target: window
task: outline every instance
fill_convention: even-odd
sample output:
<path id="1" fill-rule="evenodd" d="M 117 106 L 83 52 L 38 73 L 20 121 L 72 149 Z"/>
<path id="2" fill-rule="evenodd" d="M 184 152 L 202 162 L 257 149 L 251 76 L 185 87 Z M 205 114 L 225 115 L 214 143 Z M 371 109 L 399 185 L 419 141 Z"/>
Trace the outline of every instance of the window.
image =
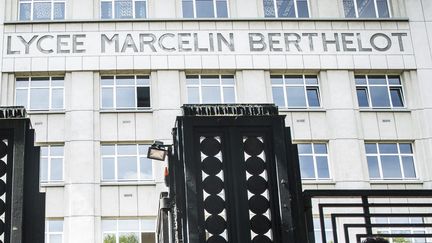
<path id="1" fill-rule="evenodd" d="M 376 234 L 420 234 L 418 235 L 426 234 L 426 229 L 422 227 L 383 227 L 378 229 L 376 227 L 373 233 Z M 413 217 L 386 217 L 382 218 L 375 218 L 374 221 L 375 224 L 423 224 L 425 223 L 423 218 Z M 412 238 L 399 237 L 395 238 L 390 238 L 388 239 L 390 243 L 423 243 L 430 242 L 425 238 Z"/>
<path id="2" fill-rule="evenodd" d="M 63 241 L 63 220 L 46 220 L 45 225 L 45 243 L 62 243 Z"/>
<path id="3" fill-rule="evenodd" d="M 193 104 L 204 104 L 227 103 L 235 103 L 236 97 L 234 75 L 190 75 L 186 77 L 186 82 L 188 99 L 188 103 Z"/>
<path id="4" fill-rule="evenodd" d="M 343 5 L 345 13 L 345 17 L 350 18 L 388 18 L 391 16 L 390 11 L 388 0 L 343 0 Z"/>
<path id="5" fill-rule="evenodd" d="M 147 14 L 147 8 L 145 0 L 101 0 L 101 19 L 123 19 L 142 18 L 146 18 Z"/>
<path id="6" fill-rule="evenodd" d="M 358 103 L 360 108 L 403 108 L 404 104 L 403 91 L 400 78 L 399 76 L 383 75 L 359 75 L 355 76 L 356 88 Z"/>
<path id="7" fill-rule="evenodd" d="M 308 144 L 297 144 L 298 148 L 300 168 L 301 174 L 302 179 L 313 179 L 317 180 L 324 179 L 330 179 L 330 175 L 329 171 L 327 145 L 324 143 L 312 143 Z"/>
<path id="8" fill-rule="evenodd" d="M 26 78 L 16 78 L 16 104 L 19 105 L 25 106 L 27 110 L 35 111 L 52 110 L 64 110 L 64 77 L 34 77 Z"/>
<path id="9" fill-rule="evenodd" d="M 131 242 L 136 243 L 155 243 L 155 219 L 102 219 L 102 225 L 103 243 L 127 243 Z"/>
<path id="10" fill-rule="evenodd" d="M 148 145 L 126 145 L 121 144 L 117 145 L 101 145 L 102 161 L 102 181 L 128 181 L 153 180 L 153 171 L 152 160 L 147 158 Z"/>
<path id="11" fill-rule="evenodd" d="M 416 179 L 416 175 L 412 145 L 409 143 L 366 143 L 365 146 L 368 166 L 370 179 Z"/>
<path id="12" fill-rule="evenodd" d="M 182 0 L 183 12 L 183 17 L 186 18 L 228 18 L 228 7 L 227 0 Z"/>
<path id="13" fill-rule="evenodd" d="M 19 20 L 59 20 L 65 19 L 65 4 L 66 0 L 19 0 Z"/>
<path id="14" fill-rule="evenodd" d="M 320 106 L 319 88 L 317 76 L 311 75 L 272 75 L 271 78 L 273 99 L 274 103 L 280 107 L 287 108 L 319 108 Z"/>
<path id="15" fill-rule="evenodd" d="M 325 217 L 324 220 L 324 224 L 326 239 L 327 243 L 333 243 L 333 235 L 331 219 L 327 217 Z M 313 220 L 314 227 L 315 243 L 322 243 L 322 236 L 321 229 L 320 218 L 318 217 L 314 217 Z"/>
<path id="16" fill-rule="evenodd" d="M 58 182 L 63 181 L 63 174 L 64 148 L 63 146 L 53 145 L 43 146 L 41 148 L 40 176 L 40 181 L 43 183 L 54 182 Z"/>
<path id="17" fill-rule="evenodd" d="M 110 110 L 115 109 L 146 109 L 150 108 L 150 85 L 149 76 L 101 76 L 101 108 Z"/>
<path id="18" fill-rule="evenodd" d="M 309 18 L 309 11 L 308 0 L 263 0 L 264 10 L 264 16 L 267 17 L 290 18 Z"/>

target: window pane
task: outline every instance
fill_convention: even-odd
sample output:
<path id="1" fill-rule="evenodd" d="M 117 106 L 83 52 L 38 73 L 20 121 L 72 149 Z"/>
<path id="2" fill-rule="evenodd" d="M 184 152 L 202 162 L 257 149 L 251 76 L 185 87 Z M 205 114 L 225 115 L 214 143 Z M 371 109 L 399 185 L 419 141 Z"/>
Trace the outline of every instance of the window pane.
<path id="1" fill-rule="evenodd" d="M 404 174 L 406 178 L 416 178 L 416 176 L 414 164 L 413 157 L 409 156 L 402 156 L 402 160 L 403 166 Z"/>
<path id="2" fill-rule="evenodd" d="M 132 8 L 133 10 L 132 4 L 132 0 L 116 0 L 114 4 L 115 4 L 115 18 L 119 19 L 132 18 L 133 18 L 133 13 Z"/>
<path id="3" fill-rule="evenodd" d="M 141 157 L 140 160 L 140 179 L 151 179 L 153 178 L 152 169 L 152 160 L 145 157 Z"/>
<path id="4" fill-rule="evenodd" d="M 116 104 L 117 108 L 131 108 L 135 107 L 135 88 L 133 87 L 117 87 L 116 90 L 117 91 L 116 98 Z"/>
<path id="5" fill-rule="evenodd" d="M 49 106 L 49 89 L 31 89 L 30 92 L 30 109 L 33 110 L 48 110 Z"/>
<path id="6" fill-rule="evenodd" d="M 357 0 L 357 4 L 358 14 L 360 18 L 375 18 L 376 16 L 374 4 L 374 1 L 372 0 Z"/>
<path id="7" fill-rule="evenodd" d="M 135 4 L 135 18 L 146 18 L 146 2 L 144 1 L 136 1 Z"/>
<path id="8" fill-rule="evenodd" d="M 208 17 L 210 18 L 214 17 L 214 9 L 213 0 L 196 0 L 195 5 L 196 3 L 196 16 L 199 18 L 204 18 Z"/>
<path id="9" fill-rule="evenodd" d="M 232 87 L 224 87 L 223 90 L 224 99 L 224 103 L 235 103 L 235 95 L 234 88 Z"/>
<path id="10" fill-rule="evenodd" d="M 40 180 L 43 181 L 48 181 L 48 159 L 44 158 L 43 157 L 40 161 Z"/>
<path id="11" fill-rule="evenodd" d="M 31 4 L 29 3 L 21 3 L 20 6 L 20 20 L 30 20 L 31 18 Z"/>
<path id="12" fill-rule="evenodd" d="M 403 107 L 404 105 L 403 106 L 402 90 L 399 88 L 393 88 L 391 89 L 390 90 L 391 98 L 393 107 Z"/>
<path id="13" fill-rule="evenodd" d="M 150 107 L 150 88 L 148 87 L 137 87 L 137 106 L 140 107 Z"/>
<path id="14" fill-rule="evenodd" d="M 273 0 L 263 0 L 264 10 L 264 16 L 267 17 L 275 17 L 275 12 Z"/>
<path id="15" fill-rule="evenodd" d="M 217 0 L 216 3 L 217 13 L 217 17 L 221 18 L 225 18 L 228 17 L 228 11 L 227 4 L 226 0 Z"/>
<path id="16" fill-rule="evenodd" d="M 389 18 L 390 16 L 389 9 L 388 5 L 387 0 L 377 0 L 377 5 L 378 13 L 380 18 Z"/>
<path id="17" fill-rule="evenodd" d="M 372 75 L 374 76 L 370 75 L 372 76 L 368 76 L 368 81 L 370 85 L 385 85 L 387 83 L 386 78 L 385 76 L 381 75 Z"/>
<path id="18" fill-rule="evenodd" d="M 317 156 L 316 159 L 317 164 L 317 168 L 318 178 L 330 178 L 328 164 L 327 157 L 321 156 Z"/>
<path id="19" fill-rule="evenodd" d="M 384 178 L 402 178 L 401 170 L 398 156 L 381 156 L 382 169 Z"/>
<path id="20" fill-rule="evenodd" d="M 298 149 L 298 153 L 301 154 L 312 154 L 312 145 L 310 144 L 297 144 Z"/>
<path id="21" fill-rule="evenodd" d="M 119 234 L 119 243 L 139 243 L 139 238 L 138 233 L 123 233 Z"/>
<path id="22" fill-rule="evenodd" d="M 367 92 L 365 88 L 358 88 L 357 91 L 357 95 L 358 103 L 359 107 L 369 107 Z"/>
<path id="23" fill-rule="evenodd" d="M 319 154 L 327 154 L 327 148 L 326 144 L 313 144 L 314 148 L 314 153 Z"/>
<path id="24" fill-rule="evenodd" d="M 391 144 L 381 143 L 377 146 L 379 146 L 379 150 L 381 154 L 397 154 L 398 152 L 397 144 Z"/>
<path id="25" fill-rule="evenodd" d="M 309 107 L 319 107 L 320 105 L 319 99 L 318 90 L 317 88 L 308 88 L 307 91 L 308 101 Z"/>
<path id="26" fill-rule="evenodd" d="M 118 170 L 118 179 L 123 179 L 136 180 L 137 178 L 137 164 L 136 157 L 120 157 L 116 160 L 118 161 L 118 166 L 117 164 Z"/>
<path id="27" fill-rule="evenodd" d="M 54 3 L 54 19 L 56 20 L 65 19 L 65 3 Z"/>
<path id="28" fill-rule="evenodd" d="M 51 108 L 54 109 L 62 109 L 63 107 L 63 89 L 53 89 L 52 92 L 52 101 Z"/>
<path id="29" fill-rule="evenodd" d="M 294 0 L 276 0 L 276 2 L 278 13 L 278 17 L 296 17 L 295 13 Z"/>
<path id="30" fill-rule="evenodd" d="M 51 161 L 51 166 L 50 179 L 53 180 L 59 181 L 63 179 L 63 159 L 57 158 L 52 158 Z"/>
<path id="31" fill-rule="evenodd" d="M 405 154 L 403 153 L 408 154 L 412 154 L 413 150 L 412 152 L 412 148 L 411 144 L 407 143 L 409 144 L 405 143 L 401 143 L 403 144 L 399 144 L 400 153 Z"/>
<path id="32" fill-rule="evenodd" d="M 220 87 L 219 86 L 215 86 L 213 87 L 202 87 L 202 102 L 211 104 L 214 103 L 221 103 L 220 91 Z"/>
<path id="33" fill-rule="evenodd" d="M 368 168 L 369 173 L 369 177 L 372 179 L 379 179 L 381 177 L 379 171 L 378 160 L 376 156 L 367 156 Z"/>
<path id="34" fill-rule="evenodd" d="M 102 176 L 103 180 L 114 180 L 115 178 L 115 162 L 114 158 L 104 158 L 102 159 L 103 167 L 103 174 Z"/>
<path id="35" fill-rule="evenodd" d="M 308 4 L 307 0 L 297 0 L 297 4 L 298 16 L 300 18 L 308 18 L 309 16 L 308 8 Z"/>
<path id="36" fill-rule="evenodd" d="M 273 97 L 273 101 L 277 106 L 282 107 L 286 107 L 284 96 L 283 89 L 282 87 L 273 87 L 272 90 Z"/>
<path id="37" fill-rule="evenodd" d="M 301 173 L 301 177 L 304 178 L 315 178 L 314 165 L 312 156 L 299 156 L 300 167 Z"/>
<path id="38" fill-rule="evenodd" d="M 28 103 L 26 102 L 28 102 L 27 98 L 28 94 L 28 90 L 24 89 L 19 89 L 17 90 L 16 91 L 16 105 L 19 106 L 23 106 L 27 107 Z"/>
<path id="39" fill-rule="evenodd" d="M 121 231 L 139 231 L 139 221 L 137 220 L 118 220 L 118 230 Z"/>
<path id="40" fill-rule="evenodd" d="M 192 0 L 184 0 L 182 1 L 183 17 L 186 18 L 192 18 L 194 17 L 193 8 L 193 4 Z"/>
<path id="41" fill-rule="evenodd" d="M 34 6 L 33 11 L 33 19 L 36 20 L 50 20 L 51 18 L 51 3 L 49 2 L 35 2 L 33 6 Z"/>
<path id="42" fill-rule="evenodd" d="M 113 88 L 102 88 L 102 108 L 113 108 L 114 104 L 113 95 Z"/>
<path id="43" fill-rule="evenodd" d="M 101 2 L 101 18 L 104 19 L 111 19 L 113 14 L 112 13 L 112 3 L 110 2 Z"/>
<path id="44" fill-rule="evenodd" d="M 390 107 L 390 102 L 388 94 L 388 90 L 387 87 L 370 87 L 370 93 L 372 105 L 374 107 Z"/>
<path id="45" fill-rule="evenodd" d="M 365 145 L 366 153 L 370 154 L 374 153 L 375 155 L 377 152 L 377 145 L 373 143 L 374 144 L 368 143 L 366 144 Z"/>
<path id="46" fill-rule="evenodd" d="M 193 104 L 198 104 L 200 103 L 199 98 L 199 88 L 197 87 L 188 87 L 187 90 L 188 99 L 188 103 Z"/>
<path id="47" fill-rule="evenodd" d="M 306 99 L 304 89 L 303 87 L 287 87 L 287 93 L 288 107 L 306 107 Z"/>

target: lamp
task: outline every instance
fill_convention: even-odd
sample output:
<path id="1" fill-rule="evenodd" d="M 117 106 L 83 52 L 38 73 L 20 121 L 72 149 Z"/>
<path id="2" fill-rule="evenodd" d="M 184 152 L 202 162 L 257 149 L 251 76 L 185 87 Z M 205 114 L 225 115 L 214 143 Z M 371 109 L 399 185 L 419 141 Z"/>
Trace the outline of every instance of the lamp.
<path id="1" fill-rule="evenodd" d="M 172 146 L 170 145 L 164 145 L 163 142 L 159 141 L 154 141 L 154 143 L 149 147 L 147 157 L 148 158 L 161 161 L 165 161 L 166 155 L 168 154 L 168 150 L 164 148 L 168 148 Z"/>

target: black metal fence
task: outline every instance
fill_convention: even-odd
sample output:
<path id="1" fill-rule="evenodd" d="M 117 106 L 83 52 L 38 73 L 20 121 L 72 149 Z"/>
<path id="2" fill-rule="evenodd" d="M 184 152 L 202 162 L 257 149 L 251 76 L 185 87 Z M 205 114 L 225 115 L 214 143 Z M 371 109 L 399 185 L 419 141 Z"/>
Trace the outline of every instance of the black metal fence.
<path id="1" fill-rule="evenodd" d="M 389 239 L 392 243 L 404 243 L 415 242 L 421 243 L 432 242 L 432 235 L 430 230 L 432 229 L 432 190 L 309 190 L 304 192 L 305 212 L 309 242 L 344 243 L 356 242 L 358 243 L 369 237 L 381 237 Z"/>

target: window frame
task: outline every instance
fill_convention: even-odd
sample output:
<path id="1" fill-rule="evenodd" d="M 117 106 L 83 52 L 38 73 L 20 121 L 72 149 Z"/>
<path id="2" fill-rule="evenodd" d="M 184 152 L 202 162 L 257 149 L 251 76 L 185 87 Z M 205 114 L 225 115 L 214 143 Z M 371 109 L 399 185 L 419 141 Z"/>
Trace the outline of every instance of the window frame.
<path id="1" fill-rule="evenodd" d="M 225 19 L 230 18 L 230 0 L 225 0 L 227 5 L 227 17 L 218 17 L 217 14 L 217 1 L 219 0 L 212 0 L 213 4 L 213 17 L 197 17 L 197 11 L 196 4 L 196 0 L 190 0 L 192 1 L 193 11 L 193 17 L 184 17 L 183 0 L 182 1 L 182 14 L 183 18 L 189 19 L 212 18 L 216 18 Z"/>
<path id="2" fill-rule="evenodd" d="M 100 160 L 101 166 L 100 164 L 101 170 L 101 175 L 100 179 L 102 183 L 120 183 L 135 182 L 139 183 L 144 182 L 151 182 L 155 181 L 155 167 L 152 159 L 149 159 L 151 165 L 151 178 L 145 179 L 141 179 L 141 163 L 140 158 L 144 158 L 148 159 L 146 150 L 144 154 L 139 154 L 140 146 L 145 146 L 150 147 L 150 144 L 143 144 L 139 143 L 137 144 L 101 144 L 100 148 L 101 148 Z M 137 178 L 135 179 L 119 179 L 118 168 L 118 158 L 121 157 L 135 157 Z M 104 179 L 104 165 L 103 158 L 110 158 L 114 159 L 114 179 Z M 136 154 L 122 154 L 119 156 L 118 149 L 118 145 L 130 145 L 136 147 Z M 114 146 L 114 155 L 103 155 L 102 150 L 102 146 Z"/>
<path id="3" fill-rule="evenodd" d="M 219 87 L 220 91 L 219 96 L 221 100 L 220 104 L 233 104 L 237 103 L 237 90 L 236 86 L 237 82 L 236 80 L 236 76 L 231 74 L 187 74 L 186 77 L 186 104 L 191 104 L 193 103 L 189 103 L 189 93 L 188 88 L 198 88 L 199 100 L 199 104 L 210 104 L 206 102 L 203 102 L 203 98 L 202 89 L 204 87 Z M 225 101 L 225 97 L 223 89 L 226 88 L 224 87 L 233 88 L 234 92 L 234 101 L 233 103 L 229 103 Z M 202 76 L 218 76 L 219 80 L 219 84 L 202 84 Z M 222 84 L 222 77 L 226 76 L 232 76 L 234 83 L 232 84 Z M 192 77 L 190 76 L 198 76 L 198 84 L 188 84 L 188 77 Z"/>
<path id="4" fill-rule="evenodd" d="M 283 17 L 285 16 L 280 17 L 278 13 L 279 13 L 277 6 L 277 0 L 270 0 L 273 2 L 273 6 L 275 11 L 275 16 L 265 16 L 265 10 L 264 1 L 266 0 L 261 0 L 263 1 L 263 5 L 264 17 L 267 18 L 279 18 L 298 19 L 306 19 L 311 18 L 311 11 L 310 0 L 306 0 L 308 9 L 308 17 L 299 17 L 298 12 L 298 1 L 300 0 L 293 0 L 294 2 L 295 17 Z"/>
<path id="5" fill-rule="evenodd" d="M 150 75 L 124 75 L 100 75 L 100 109 L 102 112 L 107 111 L 148 111 L 152 110 L 152 87 L 151 82 Z M 134 87 L 134 103 L 135 103 L 134 107 L 117 107 L 117 87 Z M 140 87 L 147 87 L 149 90 L 149 95 L 150 107 L 138 107 L 137 93 L 138 95 L 137 89 Z M 113 106 L 111 107 L 103 107 L 103 92 L 102 92 L 104 88 L 112 88 Z M 117 77 L 127 77 L 130 76 L 134 76 L 134 85 L 117 85 L 116 83 Z M 102 84 L 103 77 L 113 77 L 113 85 L 106 85 Z M 137 82 L 138 77 L 145 77 L 149 80 L 147 85 L 138 85 Z"/>
<path id="6" fill-rule="evenodd" d="M 62 241 L 63 243 L 64 239 L 64 219 L 53 219 L 47 218 L 45 221 L 45 233 L 44 231 L 45 237 L 45 243 L 50 243 L 50 236 L 53 235 L 61 235 Z M 49 223 L 54 221 L 61 222 L 62 222 L 62 232 L 56 232 L 58 231 L 51 232 L 50 230 Z"/>
<path id="7" fill-rule="evenodd" d="M 53 21 L 60 20 L 58 21 L 64 20 L 66 19 L 67 7 L 66 0 L 18 0 L 18 17 L 19 21 Z M 44 20 L 34 19 L 34 2 L 36 1 L 39 3 L 51 3 L 51 11 L 50 18 L 46 20 Z M 62 19 L 54 19 L 54 7 L 55 3 L 64 3 L 64 18 Z M 19 17 L 21 17 L 21 5 L 24 3 L 30 3 L 30 19 L 26 20 L 23 20 Z"/>
<path id="8" fill-rule="evenodd" d="M 332 180 L 332 176 L 330 164 L 330 159 L 328 142 L 300 142 L 295 144 L 298 145 L 296 146 L 303 144 L 307 145 L 311 145 L 312 149 L 312 153 L 307 153 L 301 154 L 299 151 L 298 153 L 299 159 L 302 155 L 305 156 L 312 156 L 314 169 L 314 178 L 304 178 L 300 175 L 301 176 L 301 180 L 308 181 L 330 181 Z M 318 174 L 317 157 L 326 157 L 327 159 L 327 165 L 329 177 L 327 178 L 320 178 Z M 315 153 L 315 150 L 314 145 L 317 144 L 325 145 L 327 153 L 325 154 L 319 153 Z M 301 165 L 300 158 L 299 160 L 299 164 L 300 174 L 301 172 Z"/>
<path id="9" fill-rule="evenodd" d="M 17 90 L 27 90 L 26 98 L 27 100 L 25 107 L 27 111 L 32 112 L 45 112 L 43 111 L 52 112 L 64 112 L 65 108 L 65 76 L 33 76 L 29 77 L 15 77 L 15 87 L 14 100 L 16 105 L 18 104 L 17 99 Z M 45 109 L 31 109 L 31 89 L 49 89 L 48 107 Z M 62 108 L 52 108 L 53 102 L 53 89 L 62 89 Z M 48 86 L 38 86 L 32 87 L 31 83 L 33 78 L 47 78 L 49 82 Z M 62 78 L 63 82 L 63 86 L 53 86 L 52 84 L 53 78 Z M 16 85 L 19 79 L 27 79 L 28 84 L 27 87 L 19 87 Z"/>
<path id="10" fill-rule="evenodd" d="M 40 155 L 41 159 L 45 157 L 46 159 L 47 157 L 47 178 L 49 178 L 45 181 L 41 179 L 43 178 L 40 176 L 40 182 L 42 185 L 46 184 L 55 183 L 59 183 L 64 182 L 65 168 L 64 164 L 65 166 L 64 160 L 65 162 L 64 149 L 64 145 L 62 144 L 52 144 L 54 145 L 50 145 L 40 146 L 42 147 L 46 147 L 48 150 L 48 155 L 46 156 Z M 62 169 L 61 180 L 52 180 L 51 177 L 51 159 L 58 159 L 61 158 L 62 160 Z M 63 153 L 63 155 L 61 156 L 51 156 L 51 147 L 62 147 Z M 41 172 L 39 173 L 42 173 L 42 168 L 40 168 Z M 42 166 L 42 164 L 40 163 L 41 165 L 39 166 Z"/>
<path id="11" fill-rule="evenodd" d="M 354 77 L 356 92 L 357 104 L 360 110 L 366 110 L 370 109 L 377 110 L 375 109 L 392 110 L 403 110 L 407 109 L 407 107 L 403 82 L 401 75 L 383 74 L 356 74 Z M 388 100 L 390 105 L 389 107 L 381 106 L 373 106 L 372 101 L 371 93 L 370 91 L 370 87 L 387 87 Z M 391 90 L 396 88 L 400 89 L 403 106 L 394 106 L 391 94 Z M 368 106 L 360 106 L 360 103 L 358 99 L 358 91 L 362 89 L 366 91 Z M 385 76 L 386 84 L 369 84 L 369 76 Z M 400 83 L 399 85 L 389 83 L 389 76 L 398 76 Z M 356 81 L 358 76 L 364 76 L 366 80 L 366 84 L 357 84 Z"/>
<path id="12" fill-rule="evenodd" d="M 278 88 L 283 88 L 284 100 L 285 105 L 283 107 L 279 107 L 279 109 L 284 110 L 288 110 L 292 109 L 299 110 L 303 109 L 312 110 L 318 110 L 323 108 L 322 102 L 320 80 L 319 75 L 309 74 L 271 74 L 270 77 L 270 83 L 272 91 L 272 102 L 275 103 L 273 95 L 273 88 L 277 87 Z M 306 106 L 288 106 L 288 102 L 287 87 L 302 87 L 304 91 L 305 99 Z M 309 103 L 308 94 L 307 96 L 308 87 L 311 88 L 316 88 L 318 92 L 317 92 L 319 104 L 319 106 L 310 106 Z M 287 84 L 285 80 L 288 76 L 302 76 L 303 81 L 303 85 L 297 84 Z M 315 85 L 310 84 L 306 84 L 306 76 L 312 76 L 316 77 L 318 83 Z M 271 78 L 275 76 L 282 76 L 283 84 L 273 84 Z"/>
<path id="13" fill-rule="evenodd" d="M 369 178 L 370 181 L 401 181 L 399 180 L 406 181 L 415 181 L 419 180 L 418 170 L 415 156 L 415 152 L 414 143 L 410 142 L 369 142 L 365 141 L 365 157 L 367 165 Z M 397 156 L 400 168 L 401 176 L 400 178 L 385 178 L 383 172 L 381 156 L 383 155 L 386 156 Z M 405 176 L 405 172 L 402 158 L 403 156 L 412 158 L 413 165 L 415 177 L 410 178 Z M 369 171 L 369 164 L 368 157 L 372 157 L 372 156 L 377 158 L 379 178 L 372 178 Z M 381 153 L 379 149 L 379 144 L 393 144 L 397 145 L 397 150 L 398 150 L 397 154 L 393 153 Z M 400 148 L 400 144 L 410 144 L 412 152 L 411 154 L 407 153 L 401 153 Z M 368 153 L 366 150 L 366 144 L 375 144 L 377 153 Z"/>
<path id="14" fill-rule="evenodd" d="M 366 18 L 368 19 L 388 19 L 393 17 L 392 14 L 391 5 L 391 1 L 387 0 L 384 0 L 387 2 L 387 6 L 389 14 L 389 17 L 380 17 L 378 10 L 377 0 L 372 0 L 374 4 L 375 16 L 374 18 Z M 357 1 L 359 0 L 352 0 L 354 3 L 355 17 L 356 19 L 360 18 L 364 18 L 366 17 L 359 17 L 358 6 Z M 345 10 L 344 1 L 342 0 L 342 5 L 344 12 L 344 17 L 346 18 L 350 18 L 352 17 L 347 17 L 346 14 Z"/>
<path id="15" fill-rule="evenodd" d="M 129 0 L 132 1 L 132 9 L 133 17 L 131 18 L 116 18 L 115 13 L 116 9 L 115 8 L 115 1 L 117 0 L 99 0 L 100 4 L 99 3 L 100 15 L 100 19 L 104 20 L 108 20 L 112 19 L 116 20 L 121 19 L 147 19 L 148 17 L 148 0 Z M 102 2 L 111 2 L 112 12 L 112 14 L 111 18 L 103 18 L 102 15 Z M 145 17 L 141 17 L 137 18 L 136 15 L 136 8 L 135 3 L 137 2 L 145 2 L 146 11 L 145 12 Z"/>
<path id="16" fill-rule="evenodd" d="M 140 217 L 136 218 L 102 218 L 101 223 L 102 243 L 104 240 L 104 236 L 107 234 L 114 234 L 116 239 L 116 243 L 120 242 L 119 241 L 119 238 L 121 233 L 138 233 L 139 235 L 139 243 L 142 243 L 142 239 L 141 235 L 144 233 L 154 233 L 155 239 L 157 238 L 156 231 L 156 219 L 154 218 L 143 217 Z M 125 220 L 136 220 L 139 222 L 137 227 L 139 231 L 133 231 L 119 230 L 119 222 Z M 103 227 L 103 221 L 116 221 L 116 230 L 114 231 L 105 231 Z M 154 221 L 154 231 L 144 230 L 143 231 L 142 222 L 145 220 L 150 220 Z"/>

